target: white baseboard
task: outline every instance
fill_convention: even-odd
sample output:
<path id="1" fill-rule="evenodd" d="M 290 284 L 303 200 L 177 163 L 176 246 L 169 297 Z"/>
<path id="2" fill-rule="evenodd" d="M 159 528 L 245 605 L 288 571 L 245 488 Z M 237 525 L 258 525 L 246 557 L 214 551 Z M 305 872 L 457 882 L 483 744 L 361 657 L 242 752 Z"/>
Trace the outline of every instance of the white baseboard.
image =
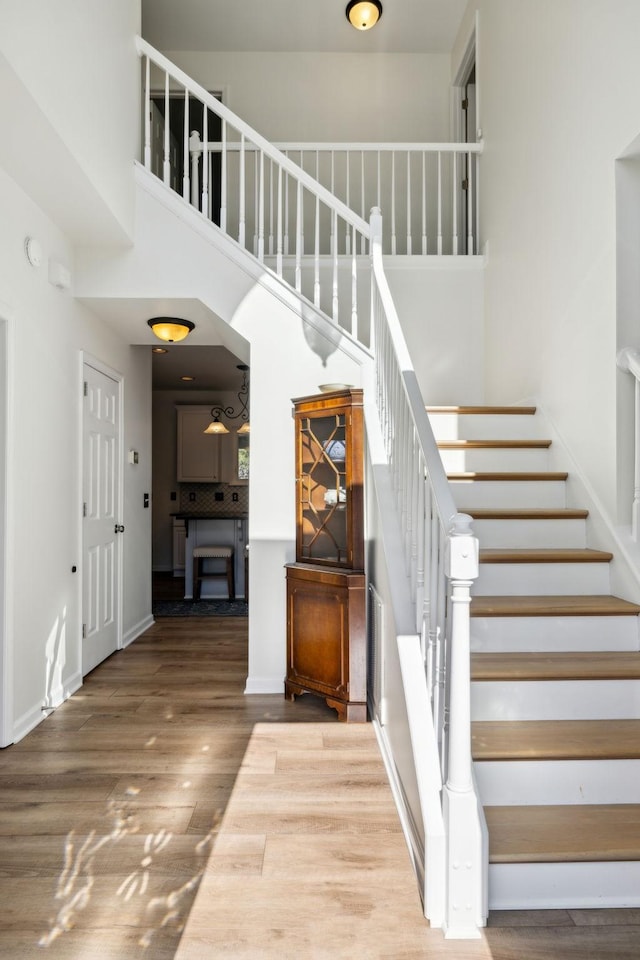
<path id="1" fill-rule="evenodd" d="M 155 623 L 152 613 L 148 615 L 127 631 L 123 636 L 122 648 L 127 647 Z"/>
<path id="2" fill-rule="evenodd" d="M 276 694 L 284 695 L 284 679 L 281 675 L 277 677 L 248 677 L 246 683 L 244 691 L 245 695 Z"/>
<path id="3" fill-rule="evenodd" d="M 32 707 L 16 720 L 13 727 L 13 742 L 17 743 L 40 724 L 54 710 L 77 691 L 82 685 L 83 680 L 81 671 L 78 671 L 63 683 L 59 684 L 49 692 L 44 700 L 36 706 Z"/>

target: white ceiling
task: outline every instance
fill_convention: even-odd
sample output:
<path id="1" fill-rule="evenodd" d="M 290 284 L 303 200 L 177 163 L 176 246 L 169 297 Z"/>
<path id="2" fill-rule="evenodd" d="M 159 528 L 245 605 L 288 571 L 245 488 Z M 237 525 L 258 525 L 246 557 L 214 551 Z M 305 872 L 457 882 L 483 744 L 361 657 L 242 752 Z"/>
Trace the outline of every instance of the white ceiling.
<path id="1" fill-rule="evenodd" d="M 142 0 L 142 33 L 149 43 L 163 51 L 252 51 L 275 52 L 295 51 L 344 52 L 398 52 L 409 53 L 432 52 L 447 53 L 451 51 L 468 0 L 382 0 L 383 14 L 375 28 L 365 32 L 355 30 L 345 18 L 346 0 Z"/>

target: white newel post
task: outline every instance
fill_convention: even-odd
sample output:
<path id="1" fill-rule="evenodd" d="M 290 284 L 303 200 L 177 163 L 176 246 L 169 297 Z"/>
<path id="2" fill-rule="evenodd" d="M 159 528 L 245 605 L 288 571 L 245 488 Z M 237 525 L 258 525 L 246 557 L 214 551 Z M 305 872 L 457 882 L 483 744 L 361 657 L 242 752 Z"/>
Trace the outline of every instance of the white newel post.
<path id="1" fill-rule="evenodd" d="M 189 149 L 191 157 L 191 204 L 196 207 L 199 207 L 199 198 L 198 165 L 199 159 L 202 154 L 202 147 L 199 132 L 194 129 L 189 138 Z"/>
<path id="2" fill-rule="evenodd" d="M 470 661 L 469 609 L 471 598 L 470 589 L 478 574 L 478 542 L 472 533 L 470 517 L 459 513 L 454 519 L 447 541 L 445 561 L 445 573 L 451 584 L 451 622 L 448 765 L 446 784 L 443 791 L 447 844 L 447 880 L 445 925 L 447 938 L 478 938 L 482 915 L 484 867 L 482 853 L 482 837 L 477 799 L 473 787 L 471 746 Z"/>

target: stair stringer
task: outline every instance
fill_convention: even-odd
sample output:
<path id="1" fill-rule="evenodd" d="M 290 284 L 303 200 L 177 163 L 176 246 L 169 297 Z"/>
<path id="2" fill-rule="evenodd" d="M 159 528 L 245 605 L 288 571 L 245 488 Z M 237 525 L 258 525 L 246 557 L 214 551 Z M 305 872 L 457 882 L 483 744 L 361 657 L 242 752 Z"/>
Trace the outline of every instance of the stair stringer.
<path id="1" fill-rule="evenodd" d="M 607 550 L 615 554 L 610 566 L 611 593 L 640 603 L 640 546 L 630 539 L 630 530 L 614 525 L 589 479 L 573 456 L 563 436 L 542 404 L 534 400 L 525 402 L 534 404 L 537 408 L 536 416 L 544 423 L 544 432 L 553 441 L 549 450 L 549 470 L 567 470 L 569 475 L 566 484 L 566 506 L 584 507 L 590 511 L 587 520 L 587 541 L 589 546 L 596 549 Z"/>
<path id="2" fill-rule="evenodd" d="M 75 295 L 99 315 L 126 343 L 150 345 L 147 317 L 172 313 L 194 319 L 197 325 L 188 342 L 196 344 L 222 344 L 251 367 L 251 469 L 249 531 L 251 550 L 251 614 L 249 624 L 249 673 L 246 686 L 247 693 L 282 693 L 285 663 L 286 612 L 284 566 L 295 558 L 294 444 L 291 417 L 291 398 L 318 392 L 319 384 L 327 382 L 362 385 L 363 370 L 372 362 L 369 350 L 331 321 L 158 180 L 138 165 L 136 169 L 136 220 L 134 245 L 127 249 L 79 250 L 76 269 Z"/>

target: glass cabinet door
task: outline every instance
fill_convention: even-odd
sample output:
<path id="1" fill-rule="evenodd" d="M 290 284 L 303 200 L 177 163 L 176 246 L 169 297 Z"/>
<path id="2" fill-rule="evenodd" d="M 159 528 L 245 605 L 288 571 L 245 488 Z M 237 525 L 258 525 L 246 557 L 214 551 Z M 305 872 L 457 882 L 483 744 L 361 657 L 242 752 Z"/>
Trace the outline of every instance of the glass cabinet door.
<path id="1" fill-rule="evenodd" d="M 299 461 L 298 484 L 298 560 L 349 566 L 348 513 L 350 509 L 350 492 L 348 487 L 346 468 L 347 436 L 346 415 L 344 409 L 315 416 L 301 416 L 298 421 L 298 455 Z"/>

